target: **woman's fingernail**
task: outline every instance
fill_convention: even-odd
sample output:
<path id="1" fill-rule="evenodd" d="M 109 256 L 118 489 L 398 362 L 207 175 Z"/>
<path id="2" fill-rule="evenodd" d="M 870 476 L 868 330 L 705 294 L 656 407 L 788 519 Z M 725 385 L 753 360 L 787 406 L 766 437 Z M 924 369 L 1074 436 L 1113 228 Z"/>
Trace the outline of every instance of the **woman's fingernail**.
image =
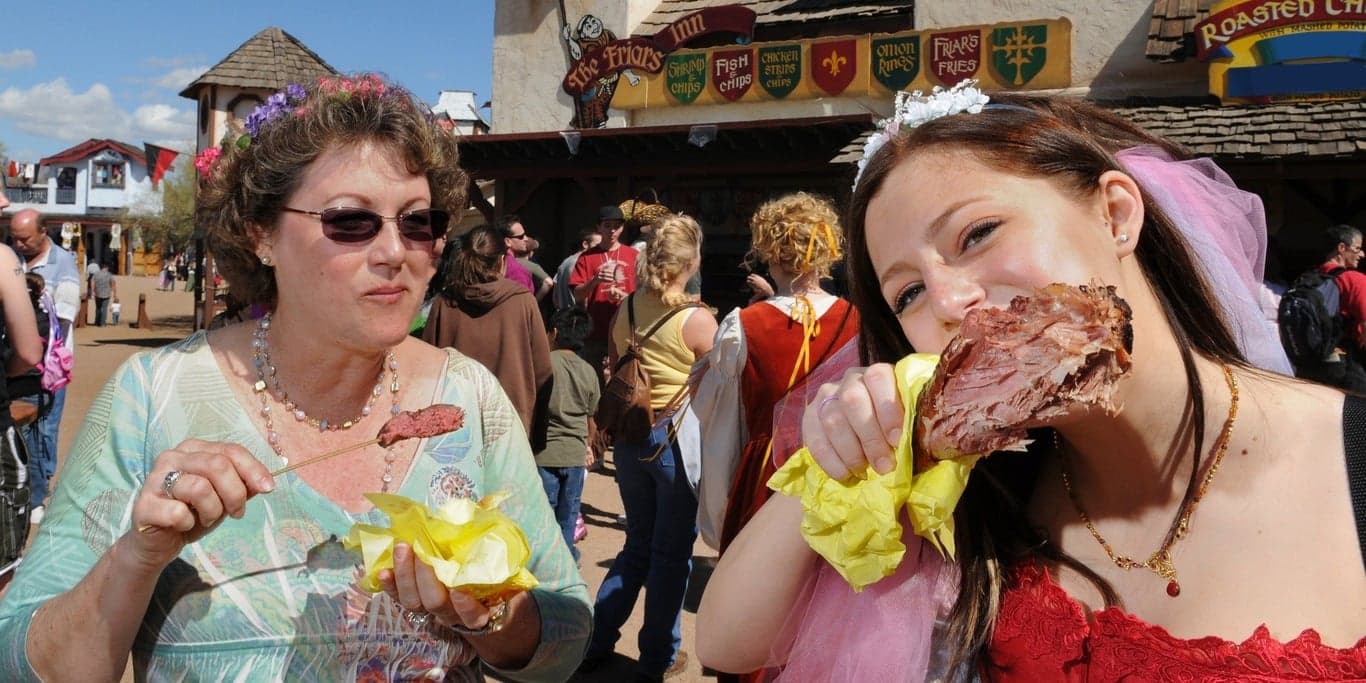
<path id="1" fill-rule="evenodd" d="M 888 442 L 894 447 L 900 443 L 903 432 L 901 428 L 894 428 L 888 435 Z"/>
<path id="2" fill-rule="evenodd" d="M 889 458 L 884 456 L 878 458 L 875 464 L 876 470 L 881 474 L 886 474 L 891 472 L 894 468 L 893 461 Z"/>
<path id="3" fill-rule="evenodd" d="M 269 493 L 275 491 L 275 484 L 272 477 L 264 476 L 257 480 L 257 487 L 260 492 L 265 493 Z"/>

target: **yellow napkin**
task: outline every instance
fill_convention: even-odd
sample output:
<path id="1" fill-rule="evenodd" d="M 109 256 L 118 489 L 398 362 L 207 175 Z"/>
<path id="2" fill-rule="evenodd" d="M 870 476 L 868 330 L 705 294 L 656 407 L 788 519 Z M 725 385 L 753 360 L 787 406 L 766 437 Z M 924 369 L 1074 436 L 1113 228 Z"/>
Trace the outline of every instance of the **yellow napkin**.
<path id="1" fill-rule="evenodd" d="M 952 512 L 965 487 L 972 466 L 980 456 L 974 455 L 939 461 L 923 473 L 914 473 L 911 443 L 917 399 L 933 375 L 939 356 L 928 354 L 910 354 L 895 365 L 895 375 L 905 414 L 901 439 L 894 449 L 894 470 L 880 475 L 871 467 L 845 482 L 830 479 L 805 447 L 799 450 L 769 479 L 768 486 L 781 493 L 801 498 L 804 512 L 801 531 L 811 548 L 829 562 L 857 592 L 894 572 L 905 552 L 899 513 L 904 505 L 914 531 L 950 559 L 955 555 Z"/>
<path id="2" fill-rule="evenodd" d="M 538 580 L 526 569 L 531 553 L 525 535 L 515 522 L 497 508 L 507 494 L 493 494 L 478 502 L 465 499 L 451 499 L 432 514 L 423 504 L 399 495 L 369 492 L 367 499 L 390 517 L 391 528 L 355 523 L 344 541 L 345 548 L 361 551 L 366 571 L 359 585 L 372 593 L 381 590 L 377 575 L 382 569 L 393 569 L 393 547 L 398 541 L 409 545 L 417 558 L 433 568 L 438 579 L 446 586 L 482 600 L 505 599 L 536 586 Z"/>

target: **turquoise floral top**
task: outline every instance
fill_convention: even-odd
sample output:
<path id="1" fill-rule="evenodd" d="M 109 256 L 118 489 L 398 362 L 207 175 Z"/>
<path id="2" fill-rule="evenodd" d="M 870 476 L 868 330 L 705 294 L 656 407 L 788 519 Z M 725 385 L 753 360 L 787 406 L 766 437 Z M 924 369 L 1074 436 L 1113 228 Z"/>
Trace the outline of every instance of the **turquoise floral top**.
<path id="1" fill-rule="evenodd" d="M 243 519 L 226 518 L 219 528 L 188 547 L 162 573 L 132 650 L 138 680 L 226 680 L 385 681 L 420 678 L 453 681 L 482 680 L 474 650 L 459 636 L 437 625 L 412 626 L 387 596 L 358 590 L 359 555 L 343 550 L 339 541 L 356 521 L 388 525 L 381 512 L 349 514 L 291 473 L 278 477 L 276 491 L 250 499 Z M 131 505 L 157 455 L 190 437 L 241 444 L 273 470 L 283 465 L 232 393 L 202 332 L 181 342 L 132 357 L 115 372 L 86 415 L 40 529 L 0 608 L 0 680 L 36 679 L 24 651 L 33 612 L 47 599 L 71 589 L 130 526 Z M 525 669 L 497 673 L 510 680 L 563 681 L 579 664 L 591 630 L 591 615 L 586 588 L 550 510 L 519 418 L 493 376 L 481 365 L 450 349 L 436 401 L 462 406 L 469 417 L 461 430 L 424 441 L 397 493 L 436 506 L 451 498 L 477 498 L 499 490 L 512 494 L 502 508 L 524 529 L 534 553 L 529 568 L 541 584 L 532 592 L 542 620 L 540 646 Z"/>

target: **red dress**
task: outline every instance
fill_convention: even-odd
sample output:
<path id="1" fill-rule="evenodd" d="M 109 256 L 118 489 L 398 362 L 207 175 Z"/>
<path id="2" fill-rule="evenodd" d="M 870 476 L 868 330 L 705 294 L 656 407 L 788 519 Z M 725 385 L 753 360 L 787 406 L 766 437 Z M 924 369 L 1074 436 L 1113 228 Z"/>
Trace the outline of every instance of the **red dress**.
<path id="1" fill-rule="evenodd" d="M 772 429 L 774 404 L 793 386 L 798 385 L 807 374 L 804 367 L 789 384 L 805 335 L 803 325 L 778 308 L 768 303 L 759 303 L 744 308 L 739 314 L 745 340 L 746 358 L 740 385 L 740 394 L 747 437 L 736 465 L 721 532 L 721 551 L 725 549 L 771 494 L 766 482 L 790 453 L 774 453 L 767 458 Z M 857 313 L 847 301 L 838 298 L 819 319 L 818 329 L 809 346 L 810 359 L 809 368 L 813 369 L 856 335 L 859 321 Z"/>
<path id="2" fill-rule="evenodd" d="M 1113 606 L 1093 613 L 1094 623 L 1088 623 L 1080 604 L 1070 598 L 1041 565 L 1031 562 L 1013 568 L 1008 577 L 982 678 L 987 681 L 1173 681 L 1366 681 L 1366 637 L 1349 649 L 1324 646 L 1312 628 L 1286 644 L 1273 639 L 1265 626 L 1259 626 L 1248 639 L 1238 644 L 1215 636 L 1188 640 L 1171 636 L 1165 629 L 1147 623 Z"/>

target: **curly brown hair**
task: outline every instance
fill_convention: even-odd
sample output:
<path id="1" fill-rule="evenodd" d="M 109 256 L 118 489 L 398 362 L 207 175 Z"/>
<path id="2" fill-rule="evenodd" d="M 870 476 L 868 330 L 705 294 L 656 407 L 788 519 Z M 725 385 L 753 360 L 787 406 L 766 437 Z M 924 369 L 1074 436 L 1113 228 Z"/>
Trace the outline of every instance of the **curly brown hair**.
<path id="1" fill-rule="evenodd" d="M 769 201 L 760 206 L 751 218 L 752 254 L 771 267 L 775 265 L 797 277 L 814 273 L 819 279 L 828 276 L 832 265 L 841 258 L 842 232 L 838 213 L 832 202 L 822 197 L 799 191 Z"/>
<path id="2" fill-rule="evenodd" d="M 278 296 L 273 269 L 262 264 L 256 254 L 257 239 L 274 231 L 279 214 L 310 164 L 326 150 L 341 146 L 370 142 L 395 151 L 411 173 L 426 175 L 434 207 L 458 215 L 465 208 L 468 177 L 460 168 L 456 136 L 440 128 L 432 119 L 429 108 L 405 89 L 374 74 L 360 74 L 349 77 L 326 77 L 302 87 L 303 97 L 289 96 L 294 106 L 260 124 L 255 135 L 224 142 L 222 154 L 198 187 L 196 223 L 204 229 L 208 247 L 222 275 L 229 281 L 232 296 L 245 304 L 274 305 Z"/>

